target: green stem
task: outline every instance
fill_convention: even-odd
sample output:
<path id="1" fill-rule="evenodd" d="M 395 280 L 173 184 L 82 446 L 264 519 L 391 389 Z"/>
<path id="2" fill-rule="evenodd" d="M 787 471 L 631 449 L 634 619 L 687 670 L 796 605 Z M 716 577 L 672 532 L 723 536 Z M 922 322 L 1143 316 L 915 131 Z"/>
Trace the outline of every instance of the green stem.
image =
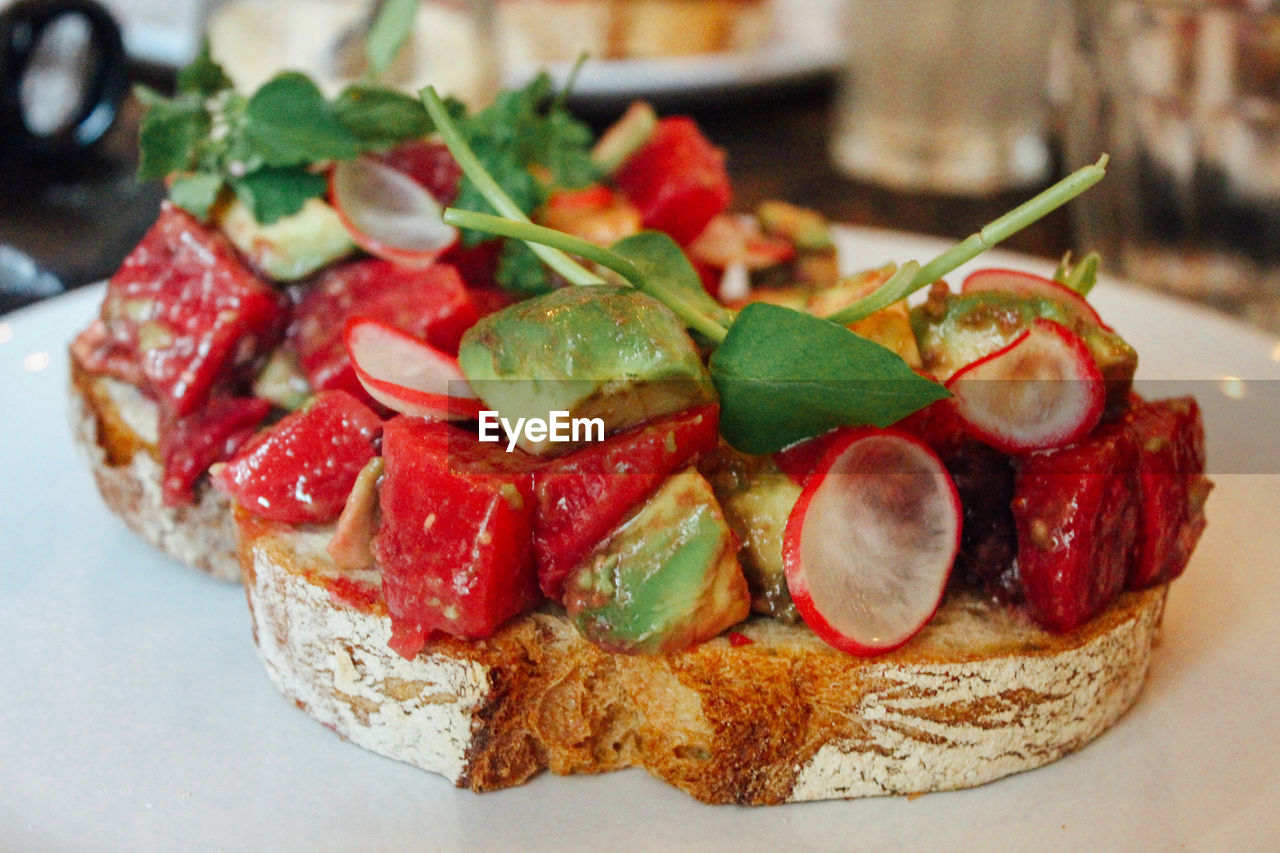
<path id="1" fill-rule="evenodd" d="M 434 87 L 429 86 L 421 91 L 420 96 L 437 130 L 462 170 L 499 214 L 522 223 L 531 224 L 525 213 L 501 188 L 478 160 L 448 114 Z M 542 260 L 574 285 L 592 285 L 604 283 L 600 277 L 574 261 L 561 251 L 540 243 L 532 243 L 531 248 Z"/>
<path id="2" fill-rule="evenodd" d="M 633 286 L 664 303 L 689 327 L 718 343 L 725 338 L 727 330 L 679 298 L 659 288 L 646 287 L 644 277 L 630 260 L 606 248 L 559 231 L 525 221 L 516 221 L 498 216 L 453 208 L 444 210 L 443 219 L 446 224 L 524 241 L 535 247 L 539 245 L 587 259 L 616 273 Z"/>
<path id="3" fill-rule="evenodd" d="M 921 265 L 915 261 L 908 261 L 898 268 L 886 281 L 870 294 L 827 318 L 844 326 L 862 319 L 904 298 L 914 292 L 916 279 Z"/>
<path id="4" fill-rule="evenodd" d="M 1108 158 L 1104 153 L 1096 164 L 1081 168 L 1031 199 L 988 224 L 919 269 L 903 297 L 933 283 L 975 257 L 1081 194 L 1103 178 Z M 888 286 L 888 282 L 877 291 L 827 318 L 843 325 L 863 316 L 863 305 L 877 298 L 881 290 Z"/>

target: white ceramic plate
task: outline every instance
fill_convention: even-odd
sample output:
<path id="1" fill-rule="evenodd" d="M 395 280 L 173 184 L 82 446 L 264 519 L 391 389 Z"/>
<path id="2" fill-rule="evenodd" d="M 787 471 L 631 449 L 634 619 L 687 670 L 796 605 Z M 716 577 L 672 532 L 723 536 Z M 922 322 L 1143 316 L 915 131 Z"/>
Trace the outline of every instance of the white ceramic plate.
<path id="1" fill-rule="evenodd" d="M 0 650 L 0 850 L 100 850 L 601 849 L 878 849 L 1280 849 L 1280 739 L 1275 735 L 1280 697 L 1280 571 L 1280 454 L 1275 433 L 1280 343 L 1210 314 L 1108 281 L 1095 299 L 1103 315 L 1140 348 L 1144 376 L 1194 381 L 1209 420 L 1210 457 L 1218 485 L 1209 505 L 1210 525 L 1187 575 L 1175 585 L 1149 682 L 1138 706 L 1097 742 L 1055 764 L 969 791 L 922 796 L 764 808 L 706 807 L 637 770 L 586 778 L 541 777 L 523 788 L 479 796 L 341 741 L 274 692 L 255 658 L 243 593 L 174 564 L 148 549 L 105 511 L 71 446 L 65 413 L 66 343 L 95 311 L 102 289 L 91 288 L 0 319 Z M 854 230 L 843 235 L 851 267 L 930 255 L 942 244 L 906 235 Z M 1026 267 L 1027 259 L 992 252 L 986 261 Z"/>
<path id="2" fill-rule="evenodd" d="M 836 71 L 841 62 L 845 48 L 841 36 L 841 8 L 844 0 L 775 0 L 775 31 L 772 38 L 755 50 L 687 57 L 593 60 L 585 63 L 573 88 L 574 97 L 584 99 L 674 96 L 685 98 L 714 97 L 727 91 L 796 81 Z M 506 73 L 506 85 L 519 85 L 531 78 L 538 69 L 530 67 L 513 67 Z M 566 80 L 573 63 L 556 63 L 547 69 L 560 84 Z"/>

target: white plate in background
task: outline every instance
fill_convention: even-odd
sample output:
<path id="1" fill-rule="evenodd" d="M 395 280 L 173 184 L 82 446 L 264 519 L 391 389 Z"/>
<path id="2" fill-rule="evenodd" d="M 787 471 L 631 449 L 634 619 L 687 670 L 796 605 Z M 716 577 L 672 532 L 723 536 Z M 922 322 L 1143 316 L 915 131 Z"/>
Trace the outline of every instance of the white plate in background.
<path id="1" fill-rule="evenodd" d="M 146 547 L 105 510 L 70 442 L 66 416 L 66 344 L 96 311 L 102 288 L 90 288 L 0 318 L 0 649 L 0 850 L 100 850 L 601 849 L 930 849 L 1280 849 L 1280 738 L 1275 737 L 1280 695 L 1280 524 L 1280 462 L 1272 407 L 1280 371 L 1280 342 L 1209 313 L 1108 281 L 1095 296 L 1102 315 L 1139 347 L 1143 376 L 1195 381 L 1209 422 L 1210 468 L 1243 473 L 1217 474 L 1208 530 L 1185 577 L 1174 586 L 1148 684 L 1137 707 L 1091 746 L 1050 766 L 960 793 L 762 808 L 707 807 L 636 770 L 581 778 L 540 777 L 522 788 L 482 796 L 454 789 L 442 779 L 346 744 L 276 694 L 256 660 L 242 591 L 180 567 Z M 850 267 L 933 255 L 941 242 L 907 235 L 854 229 L 841 234 Z M 1048 271 L 1050 263 L 994 252 L 982 261 Z"/>

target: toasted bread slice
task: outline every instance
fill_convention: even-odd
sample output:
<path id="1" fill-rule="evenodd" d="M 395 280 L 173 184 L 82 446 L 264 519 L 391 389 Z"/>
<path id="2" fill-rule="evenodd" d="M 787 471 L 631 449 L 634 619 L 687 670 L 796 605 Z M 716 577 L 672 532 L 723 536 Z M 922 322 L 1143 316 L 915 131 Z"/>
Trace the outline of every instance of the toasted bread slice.
<path id="1" fill-rule="evenodd" d="M 1144 682 L 1167 588 L 1125 594 L 1100 617 L 1068 634 L 1048 635 L 1021 613 L 954 595 L 929 625 L 905 647 L 883 657 L 862 659 L 833 650 L 805 628 L 756 617 L 736 629 L 752 642 L 734 644 L 725 635 L 672 656 L 630 656 L 605 652 L 580 637 L 562 611 L 550 608 L 516 618 L 487 641 L 435 640 L 412 661 L 388 649 L 391 623 L 378 596 L 378 574 L 342 575 L 326 554 L 328 528 L 297 529 L 258 520 L 237 510 L 242 560 L 256 641 L 269 676 L 283 694 L 318 720 L 359 746 L 443 775 L 457 785 L 481 792 L 519 785 L 546 768 L 557 774 L 597 773 L 636 765 L 705 802 L 759 804 L 933 791 L 974 786 L 1055 760 L 1096 738 L 1134 704 Z"/>
<path id="2" fill-rule="evenodd" d="M 240 569 L 236 553 L 235 530 L 228 499 L 211 488 L 200 488 L 195 504 L 172 507 L 164 502 L 161 491 L 163 471 L 157 444 L 158 407 L 129 384 L 87 371 L 72 357 L 69 413 L 75 441 L 89 464 L 99 490 L 108 508 L 146 541 L 178 561 L 225 581 L 239 581 Z"/>

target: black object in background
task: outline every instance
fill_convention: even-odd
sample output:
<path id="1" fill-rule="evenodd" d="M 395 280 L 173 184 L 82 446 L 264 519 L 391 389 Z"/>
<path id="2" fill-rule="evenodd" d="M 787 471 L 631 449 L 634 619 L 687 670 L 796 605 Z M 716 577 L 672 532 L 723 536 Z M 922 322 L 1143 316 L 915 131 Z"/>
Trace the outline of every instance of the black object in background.
<path id="1" fill-rule="evenodd" d="M 119 27 L 108 11 L 92 0 L 20 0 L 0 13 L 0 148 L 6 156 L 53 158 L 77 154 L 97 143 L 112 126 L 128 83 L 125 53 Z M 68 20 L 83 21 L 84 37 L 79 50 L 57 51 L 45 45 Z"/>

